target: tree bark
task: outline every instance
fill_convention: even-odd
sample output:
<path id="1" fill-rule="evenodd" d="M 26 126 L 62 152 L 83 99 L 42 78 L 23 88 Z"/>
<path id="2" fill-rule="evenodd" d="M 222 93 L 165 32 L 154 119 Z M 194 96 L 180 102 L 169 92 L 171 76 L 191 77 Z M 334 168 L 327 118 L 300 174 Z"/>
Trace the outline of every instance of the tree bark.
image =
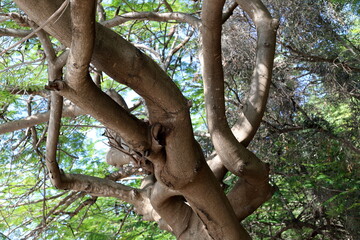
<path id="1" fill-rule="evenodd" d="M 143 206 L 136 200 L 139 210 L 166 229 L 171 231 L 180 239 L 251 239 L 245 229 L 240 224 L 240 220 L 250 211 L 233 211 L 240 202 L 242 209 L 251 203 L 251 212 L 263 201 L 268 189 L 262 187 L 268 178 L 268 169 L 257 157 L 237 141 L 227 124 L 225 116 L 223 77 L 221 61 L 221 25 L 223 21 L 222 9 L 224 1 L 204 1 L 202 25 L 201 29 L 204 49 L 204 73 L 206 105 L 211 136 L 218 153 L 227 168 L 236 174 L 242 176 L 247 183 L 235 188 L 227 197 L 205 160 L 200 147 L 194 138 L 189 110 L 190 106 L 178 88 L 160 66 L 116 33 L 94 21 L 95 4 L 73 0 L 57 21 L 48 21 L 49 17 L 63 4 L 63 0 L 14 0 L 30 18 L 39 25 L 50 22 L 43 27 L 49 33 L 70 49 L 67 65 L 66 79 L 54 83 L 56 92 L 65 97 L 121 136 L 140 157 L 151 161 L 154 167 L 154 175 L 156 180 L 143 190 L 133 190 L 109 180 L 103 180 L 88 176 L 72 174 L 61 174 L 58 187 L 86 191 L 96 196 L 113 196 L 132 202 L 137 198 L 144 202 Z M 145 99 L 149 114 L 149 123 L 144 122 L 131 115 L 127 110 L 98 88 L 89 75 L 88 68 L 90 60 L 98 70 L 103 71 L 117 82 L 127 85 Z M 190 16 L 173 13 L 168 16 L 199 26 L 199 22 Z M 253 198 L 238 198 L 238 194 L 251 192 L 246 184 L 256 185 L 256 190 L 252 192 Z M 149 209 L 157 211 L 155 215 L 149 215 Z M 259 194 L 258 189 L 264 190 L 265 194 Z M 155 19 L 163 16 L 149 15 Z"/>

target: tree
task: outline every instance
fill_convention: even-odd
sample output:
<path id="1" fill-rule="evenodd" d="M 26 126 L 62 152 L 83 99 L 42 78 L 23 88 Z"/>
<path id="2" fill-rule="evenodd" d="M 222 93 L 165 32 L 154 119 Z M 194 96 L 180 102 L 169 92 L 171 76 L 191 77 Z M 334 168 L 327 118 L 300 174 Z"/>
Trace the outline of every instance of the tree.
<path id="1" fill-rule="evenodd" d="M 258 52 L 252 82 L 251 95 L 238 123 L 240 131 L 234 136 L 225 118 L 224 83 L 221 54 L 221 28 L 223 20 L 223 2 L 204 2 L 202 9 L 202 20 L 180 13 L 170 13 L 167 19 L 182 18 L 197 26 L 201 31 L 204 89 L 209 129 L 218 157 L 213 160 L 213 172 L 207 165 L 202 151 L 194 138 L 189 111 L 190 104 L 160 66 L 120 36 L 102 25 L 95 22 L 96 1 L 87 2 L 75 1 L 39 2 L 15 1 L 33 22 L 34 30 L 42 42 L 48 63 L 49 81 L 47 88 L 52 91 L 48 131 L 46 142 L 46 164 L 51 181 L 57 189 L 83 191 L 95 196 L 117 197 L 134 205 L 137 212 L 149 220 L 157 221 L 161 227 L 170 231 L 179 238 L 188 239 L 246 239 L 251 238 L 239 223 L 272 195 L 272 189 L 268 182 L 268 167 L 246 148 L 253 137 L 260 123 L 264 111 L 270 83 L 275 44 L 275 35 L 278 22 L 272 18 L 264 5 L 259 1 L 248 2 L 237 1 L 254 21 L 258 28 Z M 142 165 L 153 178 L 143 189 L 135 189 L 116 182 L 111 179 L 103 179 L 81 174 L 64 173 L 59 167 L 56 157 L 64 97 L 110 129 L 114 144 L 123 141 L 130 147 L 133 160 Z M 97 86 L 89 75 L 90 61 L 98 69 L 104 72 L 115 80 L 132 88 L 145 100 L 148 113 L 148 123 L 135 117 Z M 241 178 L 226 197 L 217 179 L 223 179 L 225 167 Z M 41 29 L 46 31 L 68 47 L 68 51 L 57 57 L 49 39 Z M 65 78 L 63 78 L 62 71 L 67 53 Z"/>
<path id="2" fill-rule="evenodd" d="M 46 89 L 31 86 L 28 79 L 43 75 L 42 70 L 31 68 L 32 74 L 23 68 L 12 75 L 10 66 L 5 68 L 10 80 L 28 73 L 24 83 L 8 80 L 2 93 L 7 100 L 1 105 L 3 122 L 0 126 L 0 133 L 6 133 L 3 141 L 14 149 L 16 157 L 6 154 L 3 158 L 19 159 L 32 157 L 46 166 L 43 179 L 33 176 L 21 180 L 21 184 L 40 185 L 45 189 L 29 202 L 43 204 L 43 215 L 35 227 L 25 221 L 24 225 L 33 228 L 24 238 L 53 234 L 50 223 L 59 215 L 77 216 L 86 206 L 113 204 L 115 209 L 121 208 L 123 221 L 134 213 L 141 215 L 146 220 L 156 222 L 160 228 L 170 232 L 180 239 L 250 239 L 249 233 L 239 224 L 271 197 L 277 185 L 285 183 L 296 185 L 291 180 L 281 181 L 276 176 L 269 185 L 269 166 L 257 157 L 267 158 L 266 146 L 254 137 L 263 118 L 270 91 L 277 91 L 276 98 L 270 98 L 269 108 L 274 110 L 266 113 L 265 122 L 269 130 L 277 132 L 266 137 L 282 151 L 301 139 L 302 135 L 288 136 L 287 141 L 278 139 L 278 132 L 308 129 L 326 133 L 329 138 L 339 140 L 358 155 L 358 147 L 351 141 L 346 141 L 339 136 L 343 131 L 335 132 L 330 128 L 335 122 L 329 117 L 309 115 L 306 107 L 316 103 L 316 98 L 301 102 L 296 94 L 302 86 L 292 88 L 293 80 L 307 75 L 307 71 L 320 78 L 334 62 L 348 71 L 357 72 L 359 68 L 353 63 L 356 56 L 329 55 L 335 51 L 328 42 L 338 39 L 345 43 L 335 48 L 341 50 L 344 45 L 348 51 L 357 51 L 352 41 L 344 40 L 332 25 L 319 19 L 321 26 L 329 27 L 316 36 L 309 34 L 301 37 L 319 47 L 315 54 L 300 41 L 287 42 L 286 38 L 294 38 L 294 28 L 308 27 L 311 34 L 315 26 L 306 24 L 313 11 L 305 12 L 292 22 L 293 15 L 282 15 L 294 26 L 282 29 L 278 44 L 291 56 L 277 61 L 272 86 L 271 81 L 276 45 L 275 36 L 279 21 L 271 16 L 269 10 L 276 16 L 283 3 L 275 1 L 266 2 L 266 7 L 260 0 L 228 2 L 224 8 L 225 1 L 183 2 L 114 2 L 109 3 L 72 1 L 29 1 L 15 0 L 26 16 L 13 13 L 11 2 L 6 2 L 11 12 L 3 15 L 30 29 L 12 29 L 10 24 L 2 31 L 4 36 L 23 37 L 24 50 L 13 52 L 14 46 L 5 47 L 1 54 L 8 53 L 5 63 L 12 66 L 27 50 L 32 57 L 37 54 L 36 47 L 42 51 L 48 67 L 48 81 Z M 83 141 L 85 127 L 97 124 L 105 127 L 110 147 L 105 160 L 119 170 L 105 176 L 100 170 L 108 172 L 103 161 L 90 158 L 97 149 Z M 292 217 L 274 236 L 281 236 L 286 230 L 305 227 L 314 231 L 309 234 L 315 236 L 328 229 L 329 224 L 323 229 L 317 227 L 304 206 L 304 214 Z M 211 140 L 194 130 L 191 114 L 196 116 L 203 106 L 206 110 L 207 127 Z M 14 113 L 14 107 L 22 107 L 15 94 L 29 95 L 27 105 L 29 117 L 14 121 L 8 120 L 21 118 Z M 130 87 L 141 97 L 141 102 L 129 108 L 120 93 L 126 94 Z M 71 137 L 66 138 L 73 121 L 67 117 L 76 117 L 85 124 L 80 125 L 77 121 Z M 295 165 L 302 171 L 312 172 L 313 163 Z M 130 176 L 141 176 L 141 185 L 138 180 L 124 185 L 123 179 Z M 46 185 L 46 175 L 56 188 L 73 192 L 56 192 Z M 356 88 L 345 80 L 346 92 L 356 95 Z M 249 24 L 248 35 L 241 34 L 244 24 L 232 25 L 237 21 Z M 34 114 L 34 105 L 38 100 L 37 108 L 49 108 L 48 112 Z M 349 108 L 353 104 L 342 102 L 344 112 L 356 116 Z M 45 201 L 53 198 L 63 199 L 55 205 L 46 206 Z M 298 156 L 313 151 L 295 146 Z M 97 197 L 111 197 L 121 200 L 121 204 L 104 200 Z M 239 97 L 238 84 L 247 91 L 247 97 Z M 32 153 L 21 150 L 32 139 Z M 200 55 L 202 73 L 197 73 L 198 61 L 192 60 Z M 315 196 L 324 195 L 309 181 Z M 292 0 L 287 9 L 301 6 L 299 2 Z M 338 76 L 345 73 L 331 67 L 331 74 Z M 304 194 L 295 199 L 306 203 L 308 195 Z M 248 149 L 250 144 L 259 146 L 254 153 Z M 197 36 L 201 46 L 200 53 L 196 53 Z M 203 80 L 204 102 L 199 87 Z M 284 87 L 281 83 L 284 76 L 289 79 Z M 22 176 L 17 168 L 11 176 Z M 280 105 L 284 114 L 276 115 Z M 280 160 L 289 156 L 279 152 Z M 273 165 L 287 166 L 272 160 Z M 282 191 L 288 201 L 293 198 Z M 4 192 L 12 192 L 9 184 Z M 115 14 L 113 18 L 107 20 L 108 14 Z M 304 84 L 308 80 L 301 79 L 297 82 Z M 40 85 L 43 81 L 30 80 Z M 72 203 L 78 207 L 66 208 Z M 296 65 L 299 58 L 304 64 Z M 309 10 L 314 4 L 308 1 Z M 26 127 L 27 131 L 15 131 Z M 237 34 L 242 37 L 241 45 Z M 322 179 L 331 178 L 325 174 Z M 234 14 L 239 9 L 244 12 Z M 88 113 L 92 118 L 84 117 Z"/>

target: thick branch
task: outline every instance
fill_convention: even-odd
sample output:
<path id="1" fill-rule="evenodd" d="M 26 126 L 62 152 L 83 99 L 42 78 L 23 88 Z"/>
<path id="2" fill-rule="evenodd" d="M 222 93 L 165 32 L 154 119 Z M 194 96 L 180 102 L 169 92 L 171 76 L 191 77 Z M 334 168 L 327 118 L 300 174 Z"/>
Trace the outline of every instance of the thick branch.
<path id="1" fill-rule="evenodd" d="M 198 174 L 193 183 L 190 184 L 179 192 L 183 194 L 203 223 L 208 231 L 209 235 L 214 239 L 224 240 L 237 239 L 250 239 L 249 235 L 243 227 L 242 227 L 235 214 L 219 183 L 209 168 L 206 164 L 198 170 Z"/>
<path id="2" fill-rule="evenodd" d="M 71 0 L 70 5 L 72 25 L 72 39 L 70 49 L 70 53 L 68 58 L 67 67 L 67 73 L 66 77 L 67 83 L 71 85 L 71 87 L 77 88 L 77 84 L 82 85 L 84 81 L 88 80 L 89 71 L 88 70 L 91 59 L 92 54 L 94 45 L 95 31 L 95 17 L 96 1 L 85 1 Z"/>
<path id="3" fill-rule="evenodd" d="M 56 158 L 57 152 L 57 148 L 59 137 L 63 106 L 63 97 L 54 92 L 51 92 L 50 105 L 50 112 L 46 143 L 46 166 L 49 172 L 51 182 L 54 186 L 58 186 L 61 182 L 61 174 Z M 48 69 L 49 81 L 52 82 L 58 79 L 62 78 L 62 69 L 65 64 L 56 64 L 57 57 L 54 49 L 53 49 L 51 41 L 48 35 L 41 29 L 37 34 L 43 46 L 48 63 Z M 36 24 L 30 21 L 30 26 L 34 29 L 39 28 Z"/>
<path id="4" fill-rule="evenodd" d="M 17 29 L 1 28 L 0 29 L 0 36 L 7 36 L 14 37 L 18 37 L 22 38 L 27 36 L 32 33 L 31 32 L 30 30 Z"/>
<path id="5" fill-rule="evenodd" d="M 69 82 L 78 82 L 86 78 L 85 76 L 88 75 L 88 70 L 91 59 L 94 46 L 95 32 L 95 17 L 96 1 L 89 1 L 71 0 L 70 5 L 72 25 L 72 39 L 71 43 L 70 52 L 67 64 L 68 71 L 67 80 Z"/>
<path id="6" fill-rule="evenodd" d="M 167 223 L 171 228 L 171 230 L 178 238 L 187 230 L 190 218 L 193 212 L 189 206 L 185 204 L 184 199 L 175 191 L 171 190 L 165 186 L 160 182 L 156 182 L 153 187 L 151 193 L 151 203 L 154 208 Z"/>
<path id="7" fill-rule="evenodd" d="M 57 187 L 65 190 L 70 189 L 76 191 L 86 192 L 93 196 L 112 197 L 122 200 L 134 205 L 135 211 L 139 214 L 143 215 L 145 220 L 154 221 L 159 221 L 160 217 L 153 208 L 150 203 L 150 200 L 148 196 L 149 193 L 147 189 L 141 190 L 129 187 L 106 178 L 105 179 L 96 177 L 78 174 L 61 174 L 61 184 Z"/>
<path id="8" fill-rule="evenodd" d="M 182 110 L 187 107 L 187 102 L 177 87 L 160 67 L 148 57 L 137 49 L 131 44 L 109 29 L 104 27 L 100 24 L 96 24 L 96 37 L 95 48 L 93 54 L 93 62 L 98 69 L 102 70 L 115 80 L 129 86 L 146 99 L 149 104 L 156 103 L 157 107 L 171 114 Z M 40 1 L 32 1 L 16 0 L 16 3 L 36 22 L 43 22 L 53 13 L 62 2 L 61 0 L 50 1 L 44 0 Z M 69 15 L 66 11 L 61 18 L 45 27 L 46 31 L 58 39 L 67 46 L 70 46 L 72 33 Z"/>
<path id="9" fill-rule="evenodd" d="M 236 1 L 235 0 L 231 3 L 230 3 L 226 10 L 223 12 L 222 17 L 222 22 L 225 23 L 232 15 L 234 11 L 238 5 Z"/>
<path id="10" fill-rule="evenodd" d="M 244 145 L 238 142 L 228 125 L 225 113 L 224 82 L 224 78 L 221 55 L 221 45 L 222 15 L 221 13 L 222 7 L 221 3 L 204 2 L 202 19 L 203 21 L 202 36 L 203 50 L 203 68 L 205 100 L 209 130 L 215 148 L 220 157 L 213 158 L 210 163 L 218 179 L 222 179 L 226 171 L 221 165 L 220 160 L 225 165 L 228 170 L 241 177 L 236 188 L 233 189 L 229 198 L 239 220 L 247 216 L 271 196 L 271 188 L 268 182 L 268 167 L 257 158 L 253 153 L 246 149 Z M 258 106 L 264 98 L 266 104 L 267 95 L 263 96 L 262 91 L 269 90 L 262 86 L 263 72 L 263 65 L 255 69 L 254 78 L 252 86 L 252 93 L 258 96 L 250 98 L 250 102 L 263 112 L 265 105 Z M 262 116 L 254 115 L 252 118 L 260 121 Z M 258 126 L 255 125 L 252 131 L 256 132 Z M 252 140 L 252 136 L 248 139 Z"/>
<path id="11" fill-rule="evenodd" d="M 200 24 L 200 20 L 197 18 L 189 14 L 176 12 L 167 13 L 149 12 L 129 12 L 131 13 L 127 13 L 117 16 L 110 20 L 100 23 L 103 25 L 107 27 L 113 27 L 124 23 L 128 21 L 135 20 L 149 20 L 154 21 L 165 22 L 173 20 L 180 22 L 188 23 L 194 27 L 194 28 L 198 28 Z"/>
<path id="12" fill-rule="evenodd" d="M 265 109 L 268 97 L 272 74 L 273 63 L 274 59 L 276 39 L 276 32 L 278 25 L 278 20 L 272 18 L 269 12 L 260 0 L 254 0 L 250 1 L 244 0 L 236 0 L 240 7 L 244 9 L 254 22 L 257 30 L 257 44 L 255 65 L 251 81 L 249 96 L 243 108 L 238 121 L 234 127 L 233 131 L 238 140 L 245 146 L 247 146 L 253 138 L 261 122 Z"/>
<path id="13" fill-rule="evenodd" d="M 88 75 L 89 78 L 80 85 L 76 85 L 80 88 L 73 89 L 66 84 L 64 87 L 59 93 L 71 101 L 99 121 L 105 126 L 121 135 L 121 136 L 127 143 L 131 145 L 134 150 L 141 152 L 143 152 L 150 148 L 150 144 L 148 134 L 148 125 L 131 114 L 119 105 L 109 96 L 98 88 L 91 80 L 90 76 Z"/>
<path id="14" fill-rule="evenodd" d="M 51 182 L 54 186 L 58 186 L 61 182 L 61 174 L 56 158 L 58 139 L 60 132 L 60 128 L 62 112 L 63 101 L 63 97 L 52 91 L 51 96 L 50 119 L 49 118 L 48 134 L 46 142 L 46 165 L 49 172 Z"/>
<path id="15" fill-rule="evenodd" d="M 93 62 L 97 69 L 105 72 L 111 77 L 117 81 L 127 85 L 133 89 L 145 99 L 149 110 L 150 122 L 161 122 L 170 129 L 176 124 L 174 118 L 177 118 L 187 124 L 187 127 L 181 126 L 181 128 L 189 130 L 181 132 L 191 138 L 191 124 L 188 115 L 188 107 L 187 102 L 175 84 L 159 66 L 147 56 L 142 53 L 131 44 L 109 29 L 97 23 L 96 28 L 96 40 L 93 55 Z M 101 122 L 106 126 L 122 135 L 125 141 L 137 148 L 143 145 L 143 150 L 149 147 L 146 126 L 127 114 L 125 110 L 109 102 L 109 98 L 92 85 L 88 81 L 82 87 L 80 92 L 69 89 L 61 93 Z M 46 20 L 57 8 L 61 4 L 62 0 L 50 1 L 45 0 L 30 2 L 32 1 L 16 0 L 16 3 L 36 22 L 40 23 Z M 60 19 L 46 26 L 46 30 L 64 44 L 70 47 L 72 31 L 71 31 L 68 12 L 65 12 Z M 184 157 L 189 163 L 193 162 L 193 156 Z M 183 141 L 182 144 L 187 143 L 190 149 L 193 141 Z M 179 149 L 179 151 L 174 155 L 181 156 L 183 149 Z M 179 145 L 179 141 L 175 141 L 173 149 L 177 149 L 175 145 Z M 107 109 L 103 108 L 107 105 Z M 134 132 L 135 129 L 139 130 Z"/>
<path id="16" fill-rule="evenodd" d="M 36 125 L 39 124 L 47 122 L 49 120 L 50 112 L 45 112 L 47 113 L 42 113 L 33 115 L 25 118 L 23 119 L 13 121 L 5 123 L 0 125 L 0 134 L 11 132 L 25 128 L 31 127 Z M 62 112 L 62 117 L 74 117 L 85 114 L 86 113 L 79 108 L 73 105 L 69 105 L 71 106 L 65 106 Z"/>
<path id="17" fill-rule="evenodd" d="M 156 182 L 151 193 L 151 202 L 154 208 L 172 229 L 172 232 L 176 235 L 178 239 L 244 239 L 239 236 L 247 236 L 245 230 L 241 227 L 232 210 L 230 205 L 222 191 L 217 181 L 211 173 L 209 168 L 205 164 L 199 171 L 199 173 L 193 183 L 188 184 L 185 188 L 178 191 L 171 190 L 165 186 L 160 182 Z M 185 199 L 178 195 L 184 195 L 190 206 L 185 203 Z"/>
<path id="18" fill-rule="evenodd" d="M 91 176 L 79 174 L 66 174 L 62 173 L 61 176 L 61 183 L 57 187 L 64 190 L 70 190 L 86 192 L 94 196 L 113 197 L 118 198 L 132 204 L 138 204 L 139 201 L 141 201 L 142 197 L 138 190 L 110 180 Z"/>
<path id="19" fill-rule="evenodd" d="M 156 178 L 167 186 L 178 190 L 180 194 L 184 195 L 214 237 L 220 239 L 239 239 L 241 235 L 246 236 L 222 190 L 210 170 L 206 165 L 202 153 L 193 137 L 187 102 L 175 84 L 156 63 L 118 35 L 104 26 L 96 25 L 96 39 L 92 62 L 100 70 L 105 72 L 113 79 L 130 87 L 145 98 L 149 111 L 149 119 L 152 126 L 151 131 L 151 137 L 147 137 L 147 126 L 142 125 L 136 119 L 132 119 L 126 111 L 113 101 L 108 101 L 109 97 L 104 96 L 97 87 L 88 80 L 84 81 L 80 89 L 66 86 L 59 92 L 85 110 L 90 112 L 93 116 L 118 133 L 129 143 L 128 139 L 145 146 L 148 140 L 152 139 L 151 150 L 148 159 L 154 162 Z M 62 1 L 55 1 L 15 0 L 35 22 L 43 22 Z M 64 13 L 61 18 L 47 27 L 47 31 L 67 46 L 71 44 L 71 32 L 68 13 Z M 95 192 L 103 190 L 95 188 Z M 145 140 L 144 144 L 139 140 Z M 78 186 L 83 190 L 84 186 Z"/>
<path id="20" fill-rule="evenodd" d="M 275 189 L 267 182 L 257 185 L 252 185 L 245 181 L 244 179 L 240 178 L 235 185 L 227 195 L 228 198 L 232 206 L 239 221 L 243 220 L 250 215 L 259 207 L 265 202 L 271 198 L 273 194 Z"/>
<path id="21" fill-rule="evenodd" d="M 255 155 L 238 142 L 228 125 L 225 113 L 224 82 L 224 78 L 221 55 L 222 5 L 220 3 L 216 4 L 204 3 L 203 10 L 203 24 L 202 33 L 203 55 L 203 66 L 204 88 L 207 117 L 208 124 L 213 143 L 216 150 L 227 169 L 237 175 L 245 177 L 248 181 L 252 181 L 253 183 L 266 181 L 268 176 L 268 169 Z"/>
<path id="22" fill-rule="evenodd" d="M 95 31 L 95 7 L 96 1 L 93 1 L 90 5 L 86 2 L 82 1 L 71 1 L 72 37 L 69 57 L 67 64 L 66 84 L 61 85 L 59 93 L 71 100 L 77 105 L 86 110 L 93 116 L 106 126 L 115 131 L 121 133 L 126 142 L 130 144 L 139 151 L 143 151 L 149 148 L 146 125 L 142 122 L 138 120 L 130 114 L 96 86 L 91 79 L 88 70 L 89 64 L 91 59 L 94 45 Z"/>

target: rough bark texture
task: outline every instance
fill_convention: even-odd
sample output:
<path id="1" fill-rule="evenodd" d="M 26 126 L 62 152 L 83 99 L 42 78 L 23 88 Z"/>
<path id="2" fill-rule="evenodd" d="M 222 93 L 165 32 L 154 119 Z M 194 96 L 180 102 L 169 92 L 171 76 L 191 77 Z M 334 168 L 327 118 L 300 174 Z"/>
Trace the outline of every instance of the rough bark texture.
<path id="1" fill-rule="evenodd" d="M 95 22 L 96 1 L 70 0 L 64 14 L 44 26 L 45 31 L 56 38 L 70 49 L 67 60 L 65 77 L 49 77 L 49 86 L 53 89 L 49 126 L 47 165 L 54 185 L 59 188 L 88 192 L 94 196 L 116 197 L 134 204 L 137 212 L 143 215 L 145 219 L 158 222 L 160 227 L 171 232 L 180 239 L 251 239 L 239 222 L 250 214 L 271 196 L 272 189 L 268 182 L 268 167 L 246 148 L 259 126 L 266 104 L 274 54 L 277 22 L 273 20 L 263 4 L 259 0 L 237 2 L 250 16 L 258 29 L 258 42 L 257 55 L 251 87 L 250 96 L 233 133 L 228 124 L 225 116 L 224 83 L 221 49 L 221 30 L 223 21 L 236 6 L 232 5 L 227 13 L 223 14 L 224 1 L 207 0 L 203 2 L 202 19 L 198 19 L 190 15 L 175 13 L 167 14 L 135 13 L 117 17 L 103 25 Z M 168 20 L 171 19 L 189 23 L 201 30 L 203 51 L 202 58 L 207 117 L 210 133 L 218 156 L 210 166 L 206 162 L 200 147 L 194 138 L 190 117 L 189 104 L 176 85 L 161 67 L 131 44 L 107 27 L 130 19 Z M 145 159 L 151 162 L 152 179 L 141 189 L 134 189 L 118 183 L 112 179 L 103 179 L 84 175 L 63 173 L 57 164 L 55 154 L 61 115 L 66 115 L 66 109 L 62 110 L 62 99 L 60 95 L 66 97 L 78 107 L 98 120 L 106 127 L 122 138 L 137 155 L 139 161 Z M 149 112 L 149 122 L 144 122 L 134 116 L 118 101 L 102 91 L 91 78 L 88 71 L 90 62 L 98 69 L 103 71 L 115 81 L 127 85 L 144 98 Z M 64 2 L 60 0 L 14 0 L 36 25 L 42 26 Z M 241 177 L 227 197 L 219 184 L 227 170 Z M 56 65 L 56 56 L 49 50 L 47 57 L 50 64 Z M 0 133 L 13 130 L 10 125 L 1 129 Z M 43 120 L 39 120 L 30 124 L 35 124 Z M 46 46 L 46 40 L 41 43 Z"/>

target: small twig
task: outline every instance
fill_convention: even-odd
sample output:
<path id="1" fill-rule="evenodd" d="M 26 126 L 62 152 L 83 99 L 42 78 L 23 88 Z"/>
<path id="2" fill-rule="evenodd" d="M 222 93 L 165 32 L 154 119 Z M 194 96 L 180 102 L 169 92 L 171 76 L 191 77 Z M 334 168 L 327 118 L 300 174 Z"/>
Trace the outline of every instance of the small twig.
<path id="1" fill-rule="evenodd" d="M 126 220 L 128 216 L 131 212 L 133 209 L 133 207 L 131 207 L 131 208 L 127 210 L 126 214 L 121 222 L 119 229 L 115 235 L 115 236 L 119 234 L 121 231 L 122 227 L 123 227 Z"/>
<path id="2" fill-rule="evenodd" d="M 82 124 L 72 125 L 66 124 L 64 125 L 60 125 L 63 127 L 80 127 L 95 128 L 105 128 L 105 126 L 97 125 L 80 125 Z"/>
<path id="3" fill-rule="evenodd" d="M 235 1 L 233 1 L 223 13 L 222 20 L 223 23 L 225 23 L 231 16 L 238 5 L 239 4 Z"/>
<path id="4" fill-rule="evenodd" d="M 68 5 L 70 0 L 65 0 L 63 4 L 59 7 L 59 9 L 52 14 L 44 23 L 35 30 L 25 37 L 19 41 L 9 47 L 1 52 L 0 55 L 0 56 L 2 55 L 11 49 L 15 47 L 24 42 L 32 37 L 38 32 L 41 30 L 51 21 L 57 16 L 65 10 Z"/>

